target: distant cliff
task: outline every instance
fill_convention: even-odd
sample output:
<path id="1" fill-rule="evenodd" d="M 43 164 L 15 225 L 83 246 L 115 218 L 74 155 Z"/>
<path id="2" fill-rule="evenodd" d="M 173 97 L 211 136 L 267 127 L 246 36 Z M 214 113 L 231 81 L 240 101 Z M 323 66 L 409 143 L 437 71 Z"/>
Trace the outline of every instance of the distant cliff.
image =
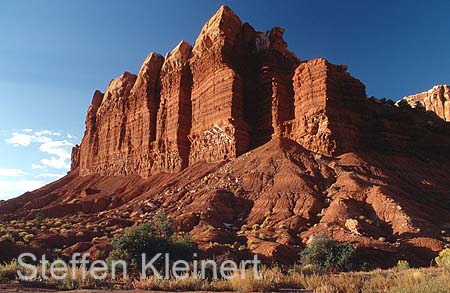
<path id="1" fill-rule="evenodd" d="M 401 101 L 405 102 L 414 108 L 418 107 L 426 110 L 435 112 L 439 117 L 448 122 L 450 122 L 450 85 L 438 85 L 427 91 L 409 96 L 404 97 Z"/>

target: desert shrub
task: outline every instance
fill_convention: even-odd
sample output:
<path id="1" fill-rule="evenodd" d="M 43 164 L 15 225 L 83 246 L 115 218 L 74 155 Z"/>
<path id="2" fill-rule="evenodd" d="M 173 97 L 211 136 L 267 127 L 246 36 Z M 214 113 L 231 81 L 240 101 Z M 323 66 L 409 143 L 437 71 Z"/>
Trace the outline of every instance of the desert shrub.
<path id="1" fill-rule="evenodd" d="M 166 213 L 161 212 L 156 214 L 153 218 L 153 225 L 155 229 L 155 232 L 159 234 L 160 237 L 164 238 L 168 238 L 172 236 L 174 232 L 173 226 L 173 222 L 172 220 L 167 218 L 165 214 Z"/>
<path id="2" fill-rule="evenodd" d="M 178 279 L 159 279 L 154 276 L 152 276 L 146 279 L 134 280 L 133 285 L 134 289 L 143 290 L 155 290 L 175 292 L 176 291 L 213 291 L 215 292 L 232 291 L 230 283 L 226 280 L 211 280 L 209 281 L 203 280 L 198 276 L 190 276 L 186 278 Z"/>
<path id="3" fill-rule="evenodd" d="M 419 271 L 411 270 L 411 272 L 407 273 L 400 277 L 395 281 L 390 284 L 389 292 L 394 293 L 413 293 L 420 292 L 439 293 L 450 292 L 450 276 L 448 273 L 444 272 L 437 273 L 432 271 L 425 274 Z"/>
<path id="4" fill-rule="evenodd" d="M 39 212 L 35 215 L 35 219 L 34 219 L 37 224 L 40 224 L 47 218 L 44 213 L 40 212 Z"/>
<path id="5" fill-rule="evenodd" d="M 14 260 L 10 262 L 5 264 L 0 265 L 0 283 L 5 283 L 16 279 L 16 273 L 18 269 L 18 266 L 16 260 Z"/>
<path id="6" fill-rule="evenodd" d="M 23 240 L 27 243 L 29 243 L 34 237 L 34 235 L 30 233 L 26 234 L 23 238 Z"/>
<path id="7" fill-rule="evenodd" d="M 408 261 L 406 260 L 399 260 L 397 263 L 397 269 L 401 271 L 410 269 L 410 266 Z"/>
<path id="8" fill-rule="evenodd" d="M 76 233 L 75 236 L 81 238 L 85 236 L 84 232 L 80 231 Z"/>
<path id="9" fill-rule="evenodd" d="M 446 269 L 450 269 L 450 248 L 445 248 L 447 249 L 442 250 L 439 254 L 435 259 L 437 265 Z"/>
<path id="10" fill-rule="evenodd" d="M 132 271 L 137 272 L 141 270 L 142 264 L 142 254 L 146 253 L 148 262 L 158 253 L 169 253 L 171 261 L 183 260 L 188 261 L 192 260 L 196 249 L 195 242 L 187 235 L 175 235 L 170 221 L 165 222 L 163 218 L 158 216 L 153 222 L 145 222 L 135 227 L 127 228 L 123 235 L 114 238 L 111 243 L 112 249 L 109 258 L 110 261 L 115 260 L 123 260 L 127 262 L 128 266 Z M 156 268 L 164 266 L 162 256 L 155 264 Z"/>
<path id="11" fill-rule="evenodd" d="M 304 250 L 301 254 L 301 263 L 305 266 L 311 265 L 328 272 L 332 272 L 347 271 L 353 268 L 355 264 L 356 258 L 355 250 L 350 242 L 339 242 L 322 235 L 320 235 L 315 237 L 312 241 Z"/>
<path id="12" fill-rule="evenodd" d="M 5 241 L 7 241 L 14 242 L 15 240 L 12 234 L 11 233 L 8 233 L 4 234 L 4 235 L 0 237 L 0 242 Z"/>

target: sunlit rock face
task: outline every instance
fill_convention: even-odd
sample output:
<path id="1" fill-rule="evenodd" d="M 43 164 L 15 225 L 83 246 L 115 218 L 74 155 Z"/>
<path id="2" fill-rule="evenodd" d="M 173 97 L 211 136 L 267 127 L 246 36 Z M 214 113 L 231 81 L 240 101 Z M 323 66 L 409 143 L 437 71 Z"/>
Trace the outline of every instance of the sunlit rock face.
<path id="1" fill-rule="evenodd" d="M 433 111 L 438 116 L 444 120 L 450 122 L 450 85 L 438 85 L 427 91 L 413 95 L 404 97 L 402 101 L 406 102 L 409 105 L 414 108 L 422 108 L 428 111 Z"/>

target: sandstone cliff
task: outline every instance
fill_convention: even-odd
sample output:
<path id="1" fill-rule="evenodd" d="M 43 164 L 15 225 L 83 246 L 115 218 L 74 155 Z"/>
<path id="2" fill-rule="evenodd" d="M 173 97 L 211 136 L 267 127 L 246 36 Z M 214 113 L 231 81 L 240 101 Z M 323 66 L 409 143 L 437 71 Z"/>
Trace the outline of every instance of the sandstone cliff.
<path id="1" fill-rule="evenodd" d="M 359 145 L 359 135 L 362 130 L 357 128 L 362 126 L 362 118 L 367 112 L 368 103 L 365 92 L 365 86 L 358 80 L 354 78 L 348 73 L 345 65 L 334 65 L 323 59 L 316 59 L 301 64 L 296 70 L 294 78 L 295 101 L 295 119 L 292 124 L 292 138 L 309 150 L 329 156 L 356 150 Z"/>
<path id="2" fill-rule="evenodd" d="M 350 150 L 358 145 L 357 117 L 353 113 L 356 107 L 364 108 L 365 98 L 364 86 L 346 72 L 345 66 L 335 66 L 323 59 L 303 62 L 287 49 L 287 44 L 283 38 L 284 29 L 277 27 L 263 33 L 255 31 L 248 23 L 243 24 L 237 15 L 227 7 L 223 5 L 203 27 L 193 47 L 183 40 L 165 59 L 153 52 L 145 61 L 137 77 L 127 73 L 111 82 L 104 96 L 97 90 L 88 113 L 85 136 L 78 150 L 74 150 L 74 160 L 73 169 L 79 165 L 81 174 L 122 175 L 136 174 L 146 177 L 162 172 L 177 172 L 200 161 L 215 162 L 234 158 L 253 148 L 265 143 L 274 137 L 290 137 L 310 150 L 328 155 Z"/>

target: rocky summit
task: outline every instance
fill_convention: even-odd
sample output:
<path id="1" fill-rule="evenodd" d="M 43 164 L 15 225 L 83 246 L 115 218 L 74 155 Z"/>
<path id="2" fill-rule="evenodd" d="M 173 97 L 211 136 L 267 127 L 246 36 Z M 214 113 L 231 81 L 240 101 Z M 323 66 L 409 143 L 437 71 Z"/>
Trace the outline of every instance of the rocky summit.
<path id="1" fill-rule="evenodd" d="M 173 219 L 179 231 L 190 233 L 204 253 L 216 255 L 228 252 L 235 255 L 258 254 L 267 262 L 292 263 L 310 238 L 319 233 L 355 244 L 362 259 L 374 266 L 391 266 L 399 259 L 405 259 L 416 265 L 425 265 L 450 242 L 450 124 L 449 86 L 438 86 L 427 92 L 408 97 L 398 103 L 367 97 L 364 84 L 348 72 L 347 66 L 332 64 L 324 59 L 302 60 L 289 50 L 280 26 L 261 33 L 241 20 L 230 8 L 223 6 L 207 21 L 193 46 L 182 40 L 166 57 L 155 53 L 149 53 L 137 75 L 126 72 L 110 82 L 105 92 L 95 91 L 86 118 L 86 129 L 81 144 L 73 149 L 72 168 L 67 176 L 40 189 L 0 204 L 0 219 L 5 222 L 18 219 L 31 220 L 40 215 L 51 218 L 61 218 L 66 225 L 63 234 L 45 224 L 27 245 L 41 251 L 61 249 L 63 253 L 97 251 L 96 256 L 107 254 L 110 239 L 124 228 L 147 220 L 160 210 Z M 7 251 L 21 251 L 25 247 L 13 247 Z"/>

